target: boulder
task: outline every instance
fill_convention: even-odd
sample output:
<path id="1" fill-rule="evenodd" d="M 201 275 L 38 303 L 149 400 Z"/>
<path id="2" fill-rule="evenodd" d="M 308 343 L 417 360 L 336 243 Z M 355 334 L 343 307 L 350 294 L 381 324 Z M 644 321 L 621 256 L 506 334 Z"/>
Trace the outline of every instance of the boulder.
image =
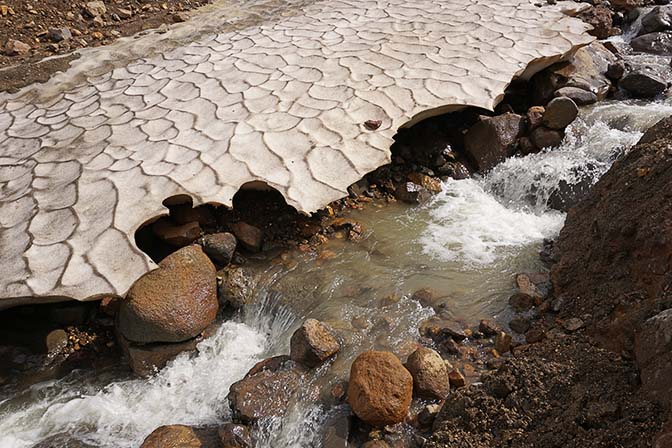
<path id="1" fill-rule="evenodd" d="M 672 390 L 670 386 L 670 378 L 672 378 L 672 309 L 667 309 L 644 321 L 640 329 L 636 334 L 634 348 L 635 358 L 640 371 L 642 386 L 649 395 L 668 405 L 672 400 Z"/>
<path id="2" fill-rule="evenodd" d="M 340 349 L 340 344 L 333 330 L 325 324 L 315 319 L 308 319 L 293 334 L 290 341 L 290 358 L 295 361 L 307 367 L 312 368 L 316 367 L 335 355 Z"/>
<path id="3" fill-rule="evenodd" d="M 606 74 L 607 77 L 612 80 L 620 80 L 623 76 L 625 72 L 625 64 L 621 61 L 617 61 L 609 64 Z"/>
<path id="4" fill-rule="evenodd" d="M 610 36 L 614 33 L 613 28 L 612 13 L 605 5 L 598 5 L 591 7 L 579 14 L 579 17 L 585 22 L 593 26 L 593 30 L 588 32 L 599 39 L 604 39 Z"/>
<path id="5" fill-rule="evenodd" d="M 617 61 L 617 57 L 600 42 L 595 41 L 589 45 L 581 48 L 574 54 L 571 61 L 555 64 L 535 75 L 532 79 L 533 102 L 537 104 L 545 104 L 553 98 L 556 90 L 565 87 L 574 87 L 593 92 L 600 101 L 605 99 L 611 87 L 611 82 L 605 75 L 609 65 Z"/>
<path id="6" fill-rule="evenodd" d="M 565 128 L 575 120 L 578 114 L 578 108 L 575 102 L 571 98 L 564 96 L 559 96 L 550 101 L 546 106 L 542 120 L 544 125 L 550 129 L 561 130 Z"/>
<path id="7" fill-rule="evenodd" d="M 261 250 L 263 242 L 263 231 L 259 228 L 241 221 L 231 225 L 233 233 L 242 247 L 252 252 L 258 252 Z"/>
<path id="8" fill-rule="evenodd" d="M 420 185 L 412 182 L 403 182 L 395 189 L 395 196 L 397 200 L 411 204 L 423 204 L 429 201 L 432 195 L 427 189 Z"/>
<path id="9" fill-rule="evenodd" d="M 508 113 L 492 117 L 483 117 L 469 129 L 465 137 L 465 148 L 467 156 L 479 172 L 486 172 L 516 152 L 518 138 L 522 135 L 523 121 L 520 115 Z"/>
<path id="10" fill-rule="evenodd" d="M 634 50 L 642 52 L 665 56 L 672 55 L 672 31 L 667 31 L 665 32 L 659 32 L 646 34 L 636 38 L 631 41 L 630 44 Z"/>
<path id="11" fill-rule="evenodd" d="M 224 424 L 218 428 L 218 434 L 220 442 L 220 448 L 253 448 L 254 445 L 251 433 L 248 427 L 229 422 Z"/>
<path id="12" fill-rule="evenodd" d="M 360 354 L 352 364 L 348 388 L 348 401 L 354 413 L 364 422 L 374 426 L 392 425 L 404 421 L 408 413 L 412 399 L 413 385 L 413 377 L 394 354 L 387 352 L 369 351 Z"/>
<path id="13" fill-rule="evenodd" d="M 189 426 L 181 425 L 166 425 L 155 429 L 143 442 L 140 448 L 219 448 L 216 434 L 213 430 L 193 428 Z"/>
<path id="14" fill-rule="evenodd" d="M 619 86 L 627 91 L 636 98 L 649 98 L 657 96 L 666 90 L 667 86 L 667 82 L 655 71 L 642 66 L 628 72 L 620 81 Z"/>
<path id="15" fill-rule="evenodd" d="M 252 300 L 253 292 L 257 282 L 256 277 L 252 270 L 244 266 L 230 265 L 225 268 L 218 271 L 217 276 L 220 281 L 218 289 L 218 295 L 221 306 L 230 306 L 235 309 L 239 309 L 243 307 Z"/>
<path id="16" fill-rule="evenodd" d="M 409 356 L 406 363 L 406 367 L 413 377 L 413 389 L 414 393 L 421 397 L 425 398 L 442 400 L 447 396 L 450 388 L 449 382 L 448 371 L 445 363 L 439 354 L 431 349 L 422 347 L 419 348 Z"/>
<path id="17" fill-rule="evenodd" d="M 563 132 L 558 130 L 550 129 L 544 126 L 542 126 L 533 130 L 530 135 L 530 139 L 533 145 L 537 148 L 541 149 L 558 147 L 562 142 L 564 138 Z"/>
<path id="18" fill-rule="evenodd" d="M 564 87 L 555 91 L 555 97 L 566 97 L 572 100 L 576 105 L 580 106 L 585 105 L 592 104 L 598 101 L 597 95 L 592 92 L 576 87 Z"/>
<path id="19" fill-rule="evenodd" d="M 237 242 L 235 237 L 230 233 L 222 232 L 204 236 L 201 243 L 204 251 L 213 261 L 221 266 L 227 265 L 231 260 L 235 251 Z"/>
<path id="20" fill-rule="evenodd" d="M 159 265 L 158 269 L 148 272 L 135 282 L 130 289 L 125 300 L 121 302 L 117 319 L 117 327 L 120 333 L 130 341 L 143 343 L 166 342 L 182 342 L 197 336 L 214 321 L 218 310 L 215 269 L 211 261 L 198 246 L 189 246 L 179 250 L 165 258 Z"/>
<path id="21" fill-rule="evenodd" d="M 278 357 L 260 362 L 252 368 L 245 378 L 233 384 L 230 388 L 228 398 L 234 420 L 246 424 L 252 424 L 262 418 L 273 417 L 279 417 L 285 414 L 293 397 L 303 385 L 304 370 L 294 362 L 284 357 Z"/>
<path id="22" fill-rule="evenodd" d="M 668 6 L 656 6 L 642 17 L 641 22 L 641 27 L 638 33 L 638 36 L 651 33 L 669 30 L 672 30 L 672 6 L 666 5 Z"/>

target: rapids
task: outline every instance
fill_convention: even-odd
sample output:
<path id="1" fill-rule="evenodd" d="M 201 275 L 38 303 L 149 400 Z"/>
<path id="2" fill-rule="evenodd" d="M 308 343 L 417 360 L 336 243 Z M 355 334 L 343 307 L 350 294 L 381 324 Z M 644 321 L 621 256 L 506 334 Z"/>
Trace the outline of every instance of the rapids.
<path id="1" fill-rule="evenodd" d="M 554 238 L 563 225 L 564 214 L 548 208 L 548 200 L 560 183 L 595 182 L 619 154 L 635 144 L 644 129 L 672 113 L 672 103 L 607 102 L 583 109 L 560 148 L 505 161 L 486 176 L 444 183 L 444 190 L 425 206 L 413 207 L 397 204 L 351 213 L 366 228 L 366 239 L 360 243 L 329 241 L 330 256 L 319 259 L 299 253 L 286 263 L 271 265 L 260 262 L 256 304 L 245 313 L 223 323 L 215 335 L 200 344 L 198 356 L 182 355 L 150 379 L 133 379 L 122 367 L 101 371 L 73 371 L 60 380 L 42 382 L 23 389 L 0 388 L 0 448 L 24 448 L 56 434 L 66 433 L 87 445 L 110 448 L 135 447 L 158 425 L 181 423 L 196 425 L 226 421 L 229 417 L 226 396 L 230 385 L 241 378 L 254 363 L 266 357 L 287 352 L 289 336 L 305 317 L 316 317 L 347 333 L 345 348 L 333 362 L 317 370 L 304 387 L 304 395 L 283 418 L 261 423 L 256 435 L 262 447 L 319 447 L 326 423 L 345 410 L 338 408 L 326 410 L 315 404 L 318 391 L 346 377 L 351 361 L 360 351 L 371 348 L 385 348 L 402 354 L 417 337 L 417 324 L 433 313 L 409 298 L 419 288 L 430 287 L 444 295 L 451 315 L 472 325 L 484 316 L 507 320 L 507 298 L 513 290 L 512 277 L 516 272 L 541 269 L 537 254 L 544 238 Z M 357 320 L 371 325 L 352 325 Z"/>

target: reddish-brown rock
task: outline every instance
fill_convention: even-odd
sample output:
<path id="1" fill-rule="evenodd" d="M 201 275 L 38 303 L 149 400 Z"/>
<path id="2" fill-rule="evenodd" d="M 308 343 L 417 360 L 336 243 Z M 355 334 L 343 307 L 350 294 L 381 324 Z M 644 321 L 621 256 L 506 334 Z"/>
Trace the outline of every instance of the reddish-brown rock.
<path id="1" fill-rule="evenodd" d="M 143 442 L 140 448 L 219 448 L 216 432 L 203 429 L 198 429 L 183 425 L 166 425 L 155 429 Z"/>
<path id="2" fill-rule="evenodd" d="M 167 257 L 159 264 L 159 268 L 144 275 L 134 283 L 120 307 L 117 321 L 118 331 L 130 341 L 143 343 L 166 342 L 181 342 L 195 337 L 214 321 L 218 308 L 215 271 L 213 264 L 198 246 L 189 246 L 179 250 Z"/>
<path id="3" fill-rule="evenodd" d="M 362 420 L 370 425 L 379 426 L 394 424 L 404 421 L 408 413 L 412 399 L 413 385 L 413 379 L 411 375 L 396 356 L 390 352 L 370 351 L 360 354 L 352 364 L 348 389 L 348 401 L 354 413 Z"/>
<path id="4" fill-rule="evenodd" d="M 490 170 L 496 165 L 515 153 L 518 138 L 522 133 L 523 121 L 521 116 L 509 112 L 493 117 L 481 117 L 481 120 L 471 127 L 465 136 L 465 149 L 467 155 L 478 171 L 483 172 Z"/>
<path id="5" fill-rule="evenodd" d="M 307 367 L 311 368 L 316 367 L 337 353 L 340 349 L 340 344 L 333 331 L 329 326 L 315 319 L 307 319 L 304 324 L 295 331 L 291 338 L 290 345 L 290 358 L 295 361 Z"/>

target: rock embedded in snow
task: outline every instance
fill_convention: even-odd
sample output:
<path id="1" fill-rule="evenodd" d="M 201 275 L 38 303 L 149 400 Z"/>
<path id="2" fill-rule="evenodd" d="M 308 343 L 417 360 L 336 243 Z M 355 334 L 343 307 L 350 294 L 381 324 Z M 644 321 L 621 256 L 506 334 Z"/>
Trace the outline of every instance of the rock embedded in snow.
<path id="1" fill-rule="evenodd" d="M 290 358 L 295 361 L 307 367 L 312 368 L 316 367 L 335 355 L 341 349 L 340 344 L 332 328 L 325 324 L 315 319 L 308 319 L 293 334 L 290 341 Z"/>
<path id="2" fill-rule="evenodd" d="M 352 364 L 348 386 L 348 402 L 356 416 L 366 423 L 375 426 L 391 425 L 402 422 L 406 419 L 412 399 L 413 387 L 413 378 L 409 372 L 395 355 L 389 352 L 369 351 L 359 355 Z"/>
<path id="3" fill-rule="evenodd" d="M 518 139 L 523 133 L 523 121 L 520 115 L 508 113 L 492 117 L 482 117 L 480 121 L 471 127 L 465 136 L 465 148 L 467 156 L 479 172 L 485 172 L 515 153 Z"/>
<path id="4" fill-rule="evenodd" d="M 166 342 L 181 342 L 195 337 L 214 321 L 218 310 L 215 269 L 211 261 L 198 246 L 188 246 L 166 257 L 159 265 L 158 269 L 145 274 L 133 284 L 125 300 L 121 303 L 117 320 L 118 331 L 130 341 L 143 343 Z"/>
<path id="5" fill-rule="evenodd" d="M 413 378 L 413 392 L 420 397 L 440 400 L 445 399 L 449 392 L 450 386 L 449 382 L 448 371 L 444 362 L 440 355 L 435 351 L 429 348 L 420 347 L 409 356 L 405 365 L 407 369 L 411 374 Z"/>
<path id="6" fill-rule="evenodd" d="M 578 108 L 576 103 L 571 98 L 564 96 L 560 96 L 553 99 L 546 105 L 542 120 L 545 126 L 551 129 L 557 130 L 561 130 L 565 128 L 575 120 L 578 115 Z"/>

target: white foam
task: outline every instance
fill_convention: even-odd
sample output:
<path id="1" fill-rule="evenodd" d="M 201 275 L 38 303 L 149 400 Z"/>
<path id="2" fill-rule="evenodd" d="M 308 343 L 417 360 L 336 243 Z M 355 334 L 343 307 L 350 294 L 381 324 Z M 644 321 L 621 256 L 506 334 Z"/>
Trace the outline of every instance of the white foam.
<path id="1" fill-rule="evenodd" d="M 166 424 L 203 424 L 219 422 L 226 418 L 229 412 L 226 398 L 230 385 L 241 378 L 262 355 L 267 346 L 267 338 L 258 331 L 244 324 L 227 321 L 221 326 L 216 335 L 198 345 L 199 355 L 192 358 L 185 354 L 181 355 L 153 378 L 112 383 L 96 393 L 79 395 L 77 387 L 65 387 L 57 382 L 42 384 L 39 393 L 45 397 L 23 408 L 0 416 L 0 448 L 19 448 L 28 447 L 51 435 L 65 432 L 95 446 L 115 448 L 139 446 L 144 438 L 157 427 Z"/>

